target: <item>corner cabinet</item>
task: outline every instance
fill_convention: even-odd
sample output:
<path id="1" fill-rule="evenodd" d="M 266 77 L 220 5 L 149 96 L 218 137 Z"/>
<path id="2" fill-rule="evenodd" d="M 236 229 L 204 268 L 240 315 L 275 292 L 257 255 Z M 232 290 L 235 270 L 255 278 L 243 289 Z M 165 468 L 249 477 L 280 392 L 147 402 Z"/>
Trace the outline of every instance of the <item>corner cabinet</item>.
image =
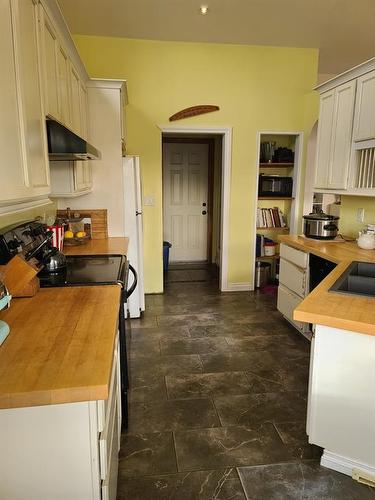
<path id="1" fill-rule="evenodd" d="M 318 136 L 316 156 L 316 171 L 314 188 L 319 192 L 368 196 L 375 196 L 375 116 L 374 112 L 375 104 L 375 58 L 352 69 L 317 87 L 320 94 L 320 110 L 318 126 Z"/>
<path id="2" fill-rule="evenodd" d="M 38 15 L 36 3 L 32 0 L 10 0 L 1 2 L 0 7 L 1 20 L 0 49 L 2 65 L 1 92 L 0 93 L 1 111 L 0 125 L 1 129 L 0 140 L 0 147 L 2 154 L 2 161 L 0 191 L 0 205 L 6 206 L 25 201 L 30 201 L 36 199 L 47 198 L 50 191 L 49 168 L 48 164 L 47 149 L 40 83 L 38 41 Z"/>
<path id="3" fill-rule="evenodd" d="M 318 130 L 318 137 L 316 161 L 316 170 L 315 187 L 322 189 L 334 189 L 345 190 L 347 187 L 351 148 L 351 135 L 352 129 L 356 82 L 351 81 L 321 95 Z"/>

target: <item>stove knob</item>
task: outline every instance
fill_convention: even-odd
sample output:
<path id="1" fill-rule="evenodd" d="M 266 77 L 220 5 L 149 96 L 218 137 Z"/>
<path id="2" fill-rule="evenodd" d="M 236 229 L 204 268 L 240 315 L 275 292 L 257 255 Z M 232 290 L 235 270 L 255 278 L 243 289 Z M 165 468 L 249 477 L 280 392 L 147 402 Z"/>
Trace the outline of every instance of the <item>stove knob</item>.
<path id="1" fill-rule="evenodd" d="M 8 244 L 8 248 L 11 250 L 17 250 L 21 247 L 22 249 L 22 243 L 18 240 L 16 238 L 14 239 L 9 241 Z"/>

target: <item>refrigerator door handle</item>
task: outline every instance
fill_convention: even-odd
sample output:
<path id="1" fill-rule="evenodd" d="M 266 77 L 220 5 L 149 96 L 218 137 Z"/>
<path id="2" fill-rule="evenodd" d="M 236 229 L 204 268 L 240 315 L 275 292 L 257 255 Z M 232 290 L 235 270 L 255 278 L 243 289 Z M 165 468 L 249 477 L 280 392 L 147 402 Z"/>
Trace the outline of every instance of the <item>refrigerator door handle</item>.
<path id="1" fill-rule="evenodd" d="M 141 215 L 142 215 L 142 211 L 136 211 L 136 216 Z"/>

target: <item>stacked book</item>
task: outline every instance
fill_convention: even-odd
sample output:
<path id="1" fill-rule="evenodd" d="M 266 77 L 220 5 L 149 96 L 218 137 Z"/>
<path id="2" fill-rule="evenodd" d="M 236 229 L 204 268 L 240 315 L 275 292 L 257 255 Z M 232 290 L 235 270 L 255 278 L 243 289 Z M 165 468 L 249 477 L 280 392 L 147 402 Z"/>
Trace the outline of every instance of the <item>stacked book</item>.
<path id="1" fill-rule="evenodd" d="M 285 227 L 287 226 L 285 217 L 282 212 L 277 206 L 273 208 L 257 208 L 257 227 L 260 228 L 271 227 Z"/>

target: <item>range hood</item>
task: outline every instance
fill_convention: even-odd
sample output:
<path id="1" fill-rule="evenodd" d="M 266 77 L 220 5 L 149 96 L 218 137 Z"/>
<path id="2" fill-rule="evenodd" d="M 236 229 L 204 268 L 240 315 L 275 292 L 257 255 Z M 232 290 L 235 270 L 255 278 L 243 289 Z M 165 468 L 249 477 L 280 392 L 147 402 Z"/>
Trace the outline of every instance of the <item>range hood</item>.
<path id="1" fill-rule="evenodd" d="M 101 153 L 96 148 L 61 124 L 56 121 L 48 119 L 46 122 L 49 158 L 50 160 L 59 161 L 68 160 L 72 161 L 77 160 L 93 160 L 101 158 Z"/>

